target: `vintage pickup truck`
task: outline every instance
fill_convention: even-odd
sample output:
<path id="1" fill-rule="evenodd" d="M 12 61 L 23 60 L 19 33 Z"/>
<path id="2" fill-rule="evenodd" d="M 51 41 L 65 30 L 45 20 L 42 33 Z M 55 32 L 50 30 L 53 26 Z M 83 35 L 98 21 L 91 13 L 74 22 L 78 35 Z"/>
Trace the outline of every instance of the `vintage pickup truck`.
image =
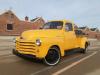
<path id="1" fill-rule="evenodd" d="M 21 36 L 16 38 L 16 47 L 17 48 L 13 49 L 13 54 L 20 56 L 32 57 L 33 58 L 41 59 L 48 65 L 54 65 L 58 64 L 62 56 L 64 56 L 66 52 L 74 50 L 78 50 L 82 53 L 86 53 L 88 45 L 89 45 L 87 38 L 81 33 L 80 32 L 80 31 L 74 29 L 74 23 L 68 20 L 57 20 L 53 21 L 50 21 L 44 24 L 41 28 L 41 29 L 36 30 L 32 30 L 24 31 L 21 35 Z"/>

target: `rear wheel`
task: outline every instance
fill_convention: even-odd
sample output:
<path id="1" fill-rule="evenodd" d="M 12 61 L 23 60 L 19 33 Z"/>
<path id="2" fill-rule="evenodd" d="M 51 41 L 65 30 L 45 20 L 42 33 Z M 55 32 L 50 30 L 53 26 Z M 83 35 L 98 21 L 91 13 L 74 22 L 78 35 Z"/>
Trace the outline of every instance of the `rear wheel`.
<path id="1" fill-rule="evenodd" d="M 50 49 L 49 50 L 45 58 L 43 59 L 45 64 L 53 66 L 51 65 L 55 65 L 59 63 L 60 59 L 60 53 L 58 48 L 54 47 Z"/>
<path id="2" fill-rule="evenodd" d="M 86 42 L 85 46 L 86 47 L 81 49 L 81 53 L 85 54 L 86 53 L 88 48 L 88 44 Z"/>

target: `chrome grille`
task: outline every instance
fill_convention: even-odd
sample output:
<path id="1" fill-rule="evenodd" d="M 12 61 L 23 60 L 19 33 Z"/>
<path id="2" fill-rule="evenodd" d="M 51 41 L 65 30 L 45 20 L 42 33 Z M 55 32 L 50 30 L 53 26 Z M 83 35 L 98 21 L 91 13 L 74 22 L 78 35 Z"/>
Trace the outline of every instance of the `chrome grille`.
<path id="1" fill-rule="evenodd" d="M 17 40 L 16 45 L 16 49 L 20 51 L 27 52 L 31 52 L 35 53 L 36 51 L 36 44 L 33 42 L 18 42 Z"/>

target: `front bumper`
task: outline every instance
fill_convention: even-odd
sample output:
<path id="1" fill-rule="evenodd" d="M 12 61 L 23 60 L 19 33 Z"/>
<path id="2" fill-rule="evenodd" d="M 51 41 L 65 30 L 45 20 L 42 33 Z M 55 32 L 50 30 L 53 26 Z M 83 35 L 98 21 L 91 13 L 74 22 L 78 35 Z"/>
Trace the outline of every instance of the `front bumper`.
<path id="1" fill-rule="evenodd" d="M 36 56 L 34 55 L 29 54 L 25 54 L 21 53 L 14 49 L 13 49 L 12 53 L 15 55 L 22 57 L 32 58 L 36 58 Z"/>

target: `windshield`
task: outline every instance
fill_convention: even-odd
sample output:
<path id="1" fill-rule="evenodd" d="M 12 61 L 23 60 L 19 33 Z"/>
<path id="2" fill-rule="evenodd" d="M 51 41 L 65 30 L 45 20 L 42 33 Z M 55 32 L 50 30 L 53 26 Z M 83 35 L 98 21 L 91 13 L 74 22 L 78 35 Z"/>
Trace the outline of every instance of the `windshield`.
<path id="1" fill-rule="evenodd" d="M 42 28 L 43 29 L 62 29 L 63 25 L 63 22 L 61 21 L 54 21 L 52 22 L 48 22 L 45 24 L 44 25 Z"/>

